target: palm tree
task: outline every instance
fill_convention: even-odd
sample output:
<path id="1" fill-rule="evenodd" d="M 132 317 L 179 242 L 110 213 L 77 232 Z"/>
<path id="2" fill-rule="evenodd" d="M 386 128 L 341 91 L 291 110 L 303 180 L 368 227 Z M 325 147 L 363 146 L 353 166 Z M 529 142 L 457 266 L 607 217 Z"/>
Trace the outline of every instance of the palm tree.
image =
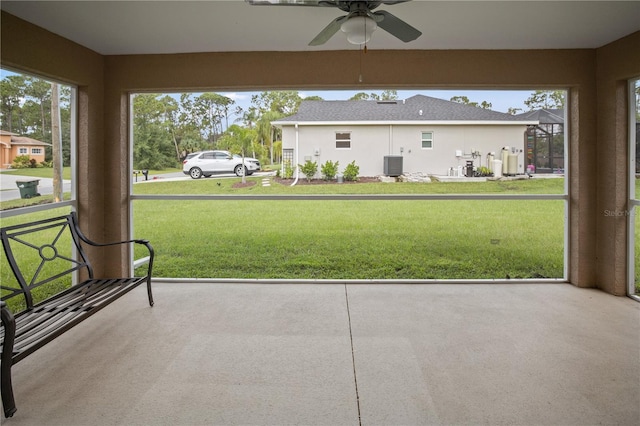
<path id="1" fill-rule="evenodd" d="M 261 115 L 257 122 L 257 128 L 258 138 L 264 146 L 266 142 L 270 155 L 270 163 L 273 164 L 273 142 L 276 138 L 276 133 L 279 131 L 271 125 L 272 122 L 277 120 L 285 116 L 281 113 L 276 111 L 267 111 Z"/>

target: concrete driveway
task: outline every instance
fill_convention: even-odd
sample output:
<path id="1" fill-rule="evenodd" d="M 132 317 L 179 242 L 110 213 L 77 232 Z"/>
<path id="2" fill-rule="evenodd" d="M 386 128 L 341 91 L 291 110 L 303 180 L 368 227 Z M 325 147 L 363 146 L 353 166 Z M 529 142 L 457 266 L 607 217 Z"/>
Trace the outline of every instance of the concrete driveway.
<path id="1" fill-rule="evenodd" d="M 38 178 L 11 173 L 0 173 L 0 201 L 7 201 L 21 198 L 19 189 L 16 182 L 19 181 L 24 181 L 39 180 L 37 190 L 38 193 L 42 195 L 48 195 L 53 193 L 53 179 L 49 178 Z M 71 191 L 71 183 L 68 179 L 63 182 L 63 188 L 65 192 Z"/>

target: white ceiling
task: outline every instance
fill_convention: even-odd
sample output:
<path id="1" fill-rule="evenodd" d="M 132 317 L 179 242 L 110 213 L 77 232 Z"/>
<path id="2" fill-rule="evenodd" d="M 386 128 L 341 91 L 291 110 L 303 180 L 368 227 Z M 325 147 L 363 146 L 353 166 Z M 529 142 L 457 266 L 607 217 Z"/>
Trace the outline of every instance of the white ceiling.
<path id="1" fill-rule="evenodd" d="M 303 51 L 359 49 L 347 43 L 345 36 L 339 32 L 324 46 L 308 47 L 308 42 L 332 20 L 344 14 L 340 9 L 328 7 L 252 6 L 242 0 L 187 1 L 9 1 L 1 0 L 1 9 L 105 55 L 229 51 Z M 368 49 L 527 49 L 596 48 L 640 30 L 640 1 L 439 1 L 415 0 L 407 3 L 383 6 L 377 10 L 387 10 L 422 31 L 423 35 L 415 41 L 405 44 L 379 29 L 374 33 Z"/>

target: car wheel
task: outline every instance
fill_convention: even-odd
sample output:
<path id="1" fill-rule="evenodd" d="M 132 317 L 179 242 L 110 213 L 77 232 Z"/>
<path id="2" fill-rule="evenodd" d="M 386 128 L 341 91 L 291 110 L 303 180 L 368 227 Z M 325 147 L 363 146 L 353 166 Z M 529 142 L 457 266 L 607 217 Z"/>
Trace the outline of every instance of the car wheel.
<path id="1" fill-rule="evenodd" d="M 202 171 L 200 168 L 196 167 L 190 169 L 189 173 L 191 177 L 191 178 L 196 179 L 200 179 L 198 178 L 202 177 Z"/>
<path id="2" fill-rule="evenodd" d="M 238 165 L 234 168 L 234 172 L 238 177 L 242 177 L 243 173 L 243 167 L 242 165 Z M 247 171 L 245 167 L 245 176 Z"/>

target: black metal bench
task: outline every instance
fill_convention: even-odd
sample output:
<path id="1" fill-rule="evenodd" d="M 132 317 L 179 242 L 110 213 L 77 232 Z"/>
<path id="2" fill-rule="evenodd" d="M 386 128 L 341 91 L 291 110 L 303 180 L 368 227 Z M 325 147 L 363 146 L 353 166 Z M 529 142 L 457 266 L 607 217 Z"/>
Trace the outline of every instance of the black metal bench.
<path id="1" fill-rule="evenodd" d="M 102 244 L 91 241 L 80 231 L 75 213 L 64 216 L 2 228 L 0 232 L 5 255 L 17 282 L 1 284 L 2 293 L 0 310 L 2 326 L 0 330 L 1 356 L 1 394 L 5 417 L 11 417 L 16 411 L 11 378 L 11 366 L 18 362 L 146 281 L 149 304 L 153 306 L 151 280 L 154 252 L 149 242 L 145 240 L 131 240 Z M 91 248 L 91 255 L 107 246 L 116 246 L 122 244 L 141 245 L 147 260 L 146 275 L 141 277 L 109 278 L 96 279 L 86 249 Z"/>

